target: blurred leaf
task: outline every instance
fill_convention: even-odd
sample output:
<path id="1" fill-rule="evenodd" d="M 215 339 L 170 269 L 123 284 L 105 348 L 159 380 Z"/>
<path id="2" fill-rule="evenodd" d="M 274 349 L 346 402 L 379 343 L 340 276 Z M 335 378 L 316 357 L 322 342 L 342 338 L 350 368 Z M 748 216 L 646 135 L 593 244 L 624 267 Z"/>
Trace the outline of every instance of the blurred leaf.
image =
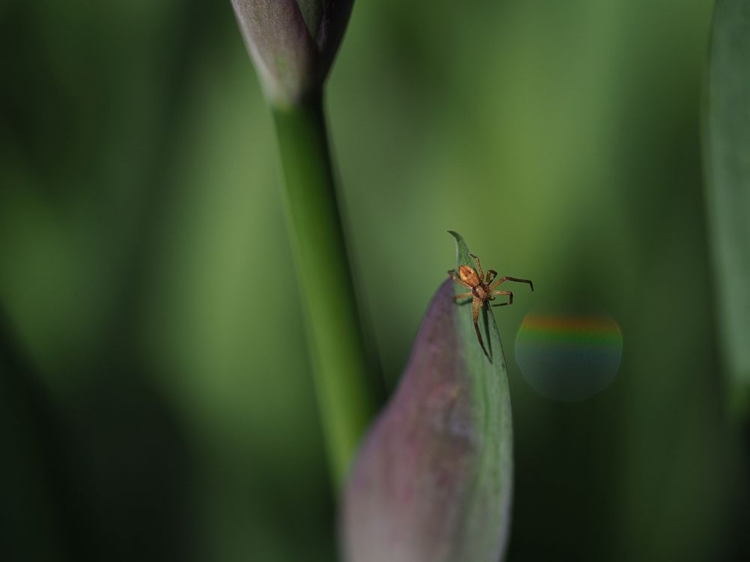
<path id="1" fill-rule="evenodd" d="M 413 349 L 410 361 L 396 393 L 369 433 L 359 454 L 344 499 L 342 525 L 345 559 L 351 562 L 462 562 L 496 562 L 504 552 L 509 530 L 512 480 L 512 424 L 507 373 L 498 331 L 492 314 L 486 313 L 481 321 L 488 354 L 483 353 L 474 330 L 470 307 L 457 306 L 452 300 L 458 285 L 447 279 L 441 286 L 429 307 Z M 456 239 L 459 265 L 473 265 L 467 246 L 460 235 L 452 233 Z"/>
<path id="2" fill-rule="evenodd" d="M 714 251 L 714 259 L 725 361 L 729 372 L 735 406 L 742 406 L 747 412 L 750 402 L 750 294 L 746 289 L 750 275 L 750 0 L 719 0 L 716 5 L 713 38 L 709 65 L 707 142 L 708 200 Z"/>
<path id="3" fill-rule="evenodd" d="M 3 461 L 0 465 L 0 480 L 3 484 L 3 508 L 0 512 L 0 527 L 3 531 L 2 548 L 5 560 L 71 560 L 76 558 L 79 535 L 70 499 L 65 486 L 65 475 L 63 469 L 63 434 L 57 409 L 41 384 L 14 334 L 2 303 L 0 303 L 0 441 L 2 445 Z"/>

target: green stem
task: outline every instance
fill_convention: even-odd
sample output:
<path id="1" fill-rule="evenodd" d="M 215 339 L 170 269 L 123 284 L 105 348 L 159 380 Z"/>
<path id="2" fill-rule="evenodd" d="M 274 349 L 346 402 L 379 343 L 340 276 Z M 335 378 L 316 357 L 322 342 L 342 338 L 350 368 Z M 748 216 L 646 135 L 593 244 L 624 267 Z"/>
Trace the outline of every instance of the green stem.
<path id="1" fill-rule="evenodd" d="M 368 361 L 368 354 L 357 305 L 353 281 L 348 258 L 337 200 L 321 95 L 294 106 L 273 107 L 273 111 L 285 180 L 288 223 L 295 248 L 297 272 L 305 309 L 310 350 L 314 367 L 319 405 L 333 478 L 337 488 L 342 483 L 362 434 L 378 408 L 381 398 L 372 362 Z"/>

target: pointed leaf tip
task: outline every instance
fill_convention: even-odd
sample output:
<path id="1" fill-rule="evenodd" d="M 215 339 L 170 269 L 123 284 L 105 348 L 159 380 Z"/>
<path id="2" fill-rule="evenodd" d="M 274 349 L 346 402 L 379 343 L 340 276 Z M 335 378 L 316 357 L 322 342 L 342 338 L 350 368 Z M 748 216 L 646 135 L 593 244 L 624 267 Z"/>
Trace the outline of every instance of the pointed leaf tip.
<path id="1" fill-rule="evenodd" d="M 457 257 L 457 261 L 456 270 L 461 265 L 468 265 L 474 268 L 474 263 L 472 259 L 466 242 L 462 235 L 455 231 L 449 230 L 448 232 L 453 236 L 456 247 Z"/>

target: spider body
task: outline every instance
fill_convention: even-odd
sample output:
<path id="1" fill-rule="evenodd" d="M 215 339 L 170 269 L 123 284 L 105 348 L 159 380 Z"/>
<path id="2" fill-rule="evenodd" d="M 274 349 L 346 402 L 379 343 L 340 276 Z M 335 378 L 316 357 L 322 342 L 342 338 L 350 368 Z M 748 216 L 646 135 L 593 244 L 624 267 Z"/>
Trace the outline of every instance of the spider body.
<path id="1" fill-rule="evenodd" d="M 496 280 L 497 272 L 493 270 L 489 270 L 484 274 L 479 258 L 471 253 L 470 255 L 476 261 L 477 269 L 464 265 L 459 266 L 458 276 L 454 270 L 447 272 L 453 280 L 468 289 L 469 291 L 455 296 L 454 301 L 466 298 L 472 299 L 473 322 L 480 345 L 484 348 L 482 337 L 478 325 L 479 312 L 486 302 L 495 300 L 497 296 L 508 296 L 508 301 L 490 306 L 501 306 L 513 304 L 513 295 L 512 291 L 498 289 L 501 284 L 507 281 L 527 283 L 533 292 L 533 284 L 531 280 L 505 276 Z"/>

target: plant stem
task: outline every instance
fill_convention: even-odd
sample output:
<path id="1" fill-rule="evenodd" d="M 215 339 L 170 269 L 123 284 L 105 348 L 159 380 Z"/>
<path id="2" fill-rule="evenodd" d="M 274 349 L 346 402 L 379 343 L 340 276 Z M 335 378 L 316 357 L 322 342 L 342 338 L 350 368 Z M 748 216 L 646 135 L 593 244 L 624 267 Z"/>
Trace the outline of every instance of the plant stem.
<path id="1" fill-rule="evenodd" d="M 296 267 L 305 310 L 309 344 L 315 374 L 320 413 L 328 451 L 330 469 L 337 489 L 344 479 L 354 452 L 367 425 L 374 415 L 381 400 L 380 383 L 368 355 L 357 306 L 354 285 L 349 263 L 336 193 L 324 114 L 322 96 L 316 96 L 297 105 L 273 108 L 286 188 L 287 218 L 296 255 Z"/>

